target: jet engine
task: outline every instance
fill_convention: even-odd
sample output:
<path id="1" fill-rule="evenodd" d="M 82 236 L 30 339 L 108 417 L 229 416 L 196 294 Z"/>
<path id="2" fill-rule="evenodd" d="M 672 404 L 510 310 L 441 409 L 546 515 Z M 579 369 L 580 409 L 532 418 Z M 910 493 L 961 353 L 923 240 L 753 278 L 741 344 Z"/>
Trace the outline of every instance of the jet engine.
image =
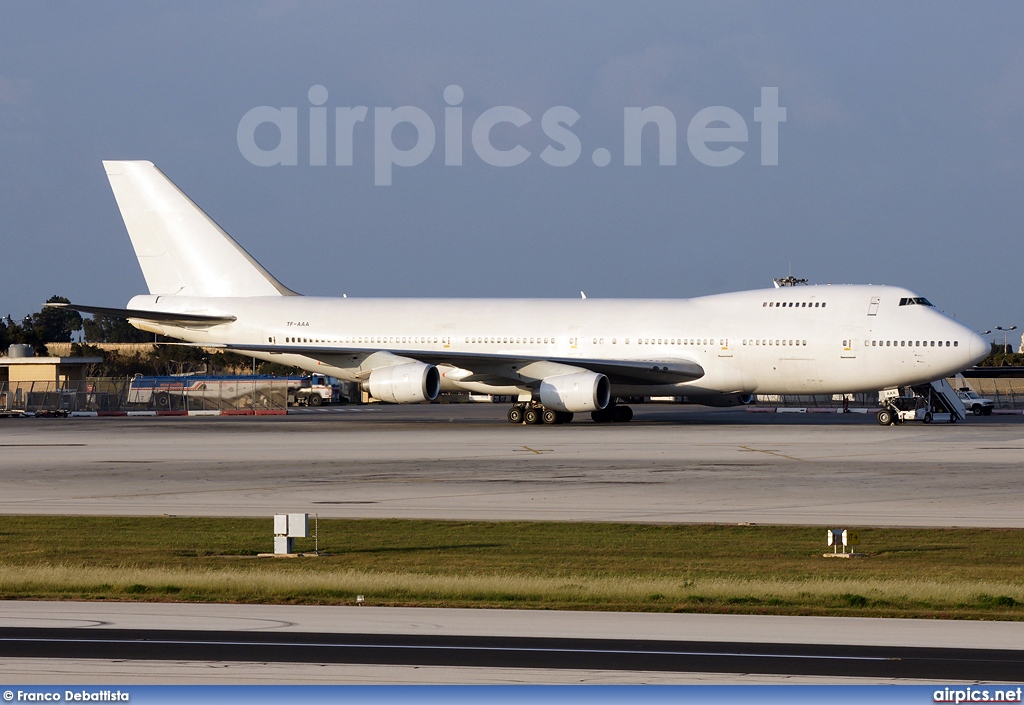
<path id="1" fill-rule="evenodd" d="M 419 362 L 408 363 L 372 369 L 368 382 L 369 391 L 372 396 L 383 401 L 394 403 L 412 403 L 435 400 L 440 390 L 440 374 L 435 366 Z"/>
<path id="2" fill-rule="evenodd" d="M 549 377 L 542 380 L 539 391 L 541 402 L 546 408 L 564 412 L 580 412 L 600 410 L 606 408 L 611 400 L 610 382 L 605 375 L 592 372 L 580 372 Z"/>

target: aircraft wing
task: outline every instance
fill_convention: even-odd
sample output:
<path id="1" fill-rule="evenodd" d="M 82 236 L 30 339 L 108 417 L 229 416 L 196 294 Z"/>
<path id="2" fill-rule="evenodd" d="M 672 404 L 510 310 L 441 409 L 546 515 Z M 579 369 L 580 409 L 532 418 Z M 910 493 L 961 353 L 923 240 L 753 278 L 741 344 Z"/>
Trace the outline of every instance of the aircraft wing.
<path id="1" fill-rule="evenodd" d="M 510 370 L 541 361 L 552 362 L 605 374 L 613 384 L 670 384 L 695 380 L 704 376 L 704 369 L 696 362 L 680 358 L 671 358 L 640 360 L 616 360 L 553 356 L 525 356 L 521 355 L 430 350 L 383 350 L 317 345 L 259 345 L 229 344 L 213 345 L 203 344 L 203 347 L 219 347 L 232 350 L 304 355 L 315 359 L 343 355 L 365 355 L 382 352 L 431 364 L 447 364 L 490 376 L 502 376 L 500 370 Z M 505 377 L 515 382 L 516 377 Z"/>
<path id="2" fill-rule="evenodd" d="M 70 303 L 46 303 L 45 307 L 70 309 L 80 312 L 115 318 L 132 319 L 186 326 L 211 326 L 235 321 L 236 317 L 229 315 L 218 315 L 197 314 L 173 312 L 149 311 L 137 309 L 124 309 L 82 305 Z"/>

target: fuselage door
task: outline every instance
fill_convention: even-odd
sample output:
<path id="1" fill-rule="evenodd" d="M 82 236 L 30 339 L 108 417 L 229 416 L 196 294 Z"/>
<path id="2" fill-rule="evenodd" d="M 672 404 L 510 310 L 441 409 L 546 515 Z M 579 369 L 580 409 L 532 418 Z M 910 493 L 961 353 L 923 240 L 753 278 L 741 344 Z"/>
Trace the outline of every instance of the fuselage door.
<path id="1" fill-rule="evenodd" d="M 264 341 L 268 344 L 272 345 L 276 345 L 278 342 L 278 337 L 276 334 L 276 330 L 272 328 L 263 328 L 263 338 L 261 342 Z M 271 354 L 278 354 L 280 353 L 272 352 L 271 350 Z"/>
<path id="2" fill-rule="evenodd" d="M 858 330 L 850 328 L 840 330 L 841 340 L 841 350 L 840 357 L 846 359 L 856 359 L 856 353 L 857 339 L 861 334 Z"/>
<path id="3" fill-rule="evenodd" d="M 867 316 L 876 316 L 879 307 L 880 301 L 880 297 L 872 297 L 870 301 Z"/>
<path id="4" fill-rule="evenodd" d="M 569 355 L 573 357 L 582 357 L 582 351 L 580 345 L 580 340 L 582 333 L 582 328 L 579 326 L 570 326 L 568 331 Z"/>

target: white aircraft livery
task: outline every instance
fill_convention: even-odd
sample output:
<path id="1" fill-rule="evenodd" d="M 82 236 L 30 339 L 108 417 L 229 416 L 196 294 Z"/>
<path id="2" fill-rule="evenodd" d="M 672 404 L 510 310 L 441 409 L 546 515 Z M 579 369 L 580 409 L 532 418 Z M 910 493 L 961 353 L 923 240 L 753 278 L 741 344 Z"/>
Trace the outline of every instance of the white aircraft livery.
<path id="1" fill-rule="evenodd" d="M 914 292 L 891 286 L 793 286 L 676 300 L 412 299 L 303 297 L 281 284 L 149 161 L 106 161 L 105 169 L 150 293 L 133 297 L 125 309 L 68 304 L 82 312 L 127 318 L 135 327 L 203 346 L 218 347 L 355 382 L 379 400 L 395 403 L 429 402 L 448 389 L 516 397 L 507 417 L 514 423 L 564 423 L 580 412 L 590 412 L 594 421 L 629 421 L 633 412 L 620 401 L 631 397 L 674 396 L 692 403 L 725 406 L 750 403 L 754 394 L 823 394 L 886 390 L 923 384 L 950 376 L 980 362 L 989 352 L 988 342 Z"/>

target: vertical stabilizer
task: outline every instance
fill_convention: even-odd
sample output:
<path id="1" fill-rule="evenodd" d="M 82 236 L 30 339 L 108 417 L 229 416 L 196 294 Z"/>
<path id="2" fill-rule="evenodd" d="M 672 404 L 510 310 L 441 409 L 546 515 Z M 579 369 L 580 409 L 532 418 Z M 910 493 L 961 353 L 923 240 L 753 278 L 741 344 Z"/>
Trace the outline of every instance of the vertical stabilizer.
<path id="1" fill-rule="evenodd" d="M 237 297 L 297 295 L 281 284 L 241 247 L 149 161 L 103 161 L 105 170 L 151 294 L 202 297 Z"/>

